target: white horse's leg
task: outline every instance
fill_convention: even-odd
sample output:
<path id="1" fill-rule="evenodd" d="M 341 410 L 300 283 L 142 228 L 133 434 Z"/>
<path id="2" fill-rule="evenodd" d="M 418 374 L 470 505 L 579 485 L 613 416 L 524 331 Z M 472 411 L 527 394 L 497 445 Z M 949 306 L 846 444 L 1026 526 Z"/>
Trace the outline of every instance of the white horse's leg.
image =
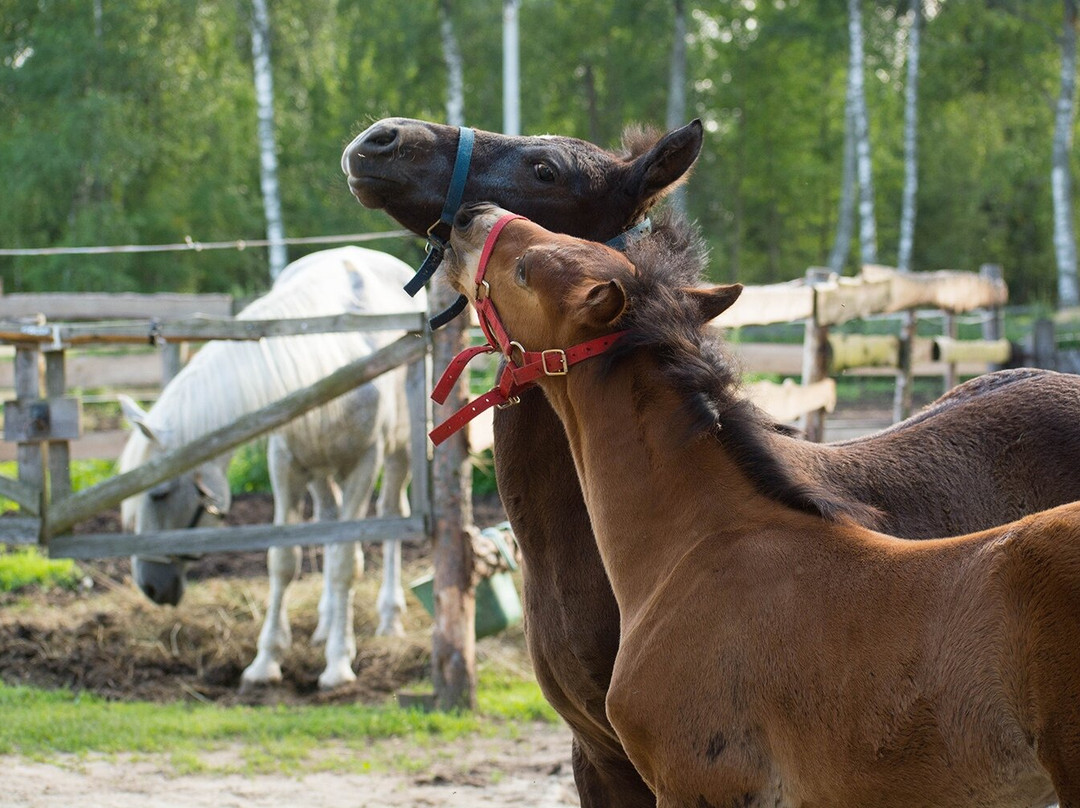
<path id="1" fill-rule="evenodd" d="M 403 617 L 406 607 L 404 590 L 401 581 L 401 541 L 389 540 L 382 543 L 383 565 L 383 579 L 377 601 L 377 609 L 380 617 L 377 634 L 387 636 L 400 636 L 404 634 Z M 409 455 L 405 443 L 388 455 L 383 467 L 382 485 L 376 507 L 376 516 L 408 516 L 410 511 L 406 490 L 410 474 Z"/>
<path id="2" fill-rule="evenodd" d="M 358 572 L 363 569 L 363 559 L 358 543 L 338 543 L 325 547 L 324 586 L 328 592 L 328 629 L 326 641 L 326 667 L 319 679 L 319 688 L 328 689 L 356 680 L 351 665 L 356 653 L 353 612 L 353 585 Z M 365 454 L 346 480 L 342 496 L 342 519 L 360 518 L 364 516 L 373 490 L 375 475 L 382 453 L 374 448 Z"/>
<path id="3" fill-rule="evenodd" d="M 313 504 L 313 522 L 340 520 L 340 491 L 334 482 L 326 480 L 309 486 Z M 330 557 L 324 548 L 323 566 L 324 582 L 318 606 L 318 618 L 316 627 L 310 640 L 314 644 L 321 644 L 326 642 L 329 630 L 331 603 L 331 589 L 325 583 Z M 363 573 L 362 563 L 359 572 Z"/>
<path id="4" fill-rule="evenodd" d="M 267 611 L 257 644 L 257 656 L 241 675 L 241 691 L 259 685 L 280 682 L 282 678 L 280 663 L 291 642 L 291 633 L 285 600 L 287 587 L 300 574 L 301 552 L 299 547 L 275 547 L 268 550 L 267 560 L 269 579 L 269 590 Z M 274 525 L 296 524 L 302 521 L 302 496 L 305 490 L 303 474 L 292 466 L 290 454 L 278 436 L 271 436 L 268 442 L 268 463 L 274 496 Z"/>

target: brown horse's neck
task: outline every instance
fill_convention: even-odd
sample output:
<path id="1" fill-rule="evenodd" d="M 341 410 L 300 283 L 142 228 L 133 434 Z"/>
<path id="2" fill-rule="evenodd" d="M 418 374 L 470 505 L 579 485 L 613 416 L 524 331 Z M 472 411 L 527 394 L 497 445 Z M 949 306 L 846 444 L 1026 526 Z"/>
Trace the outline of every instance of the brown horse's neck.
<path id="1" fill-rule="evenodd" d="M 574 369 L 564 380 L 545 383 L 545 391 L 564 424 L 601 555 L 622 615 L 624 632 L 638 611 L 674 568 L 702 539 L 720 543 L 728 539 L 716 525 L 744 528 L 762 522 L 762 515 L 791 510 L 765 499 L 727 453 L 713 434 L 693 434 L 680 398 L 649 357 L 642 355 L 624 360 L 617 369 L 600 379 L 599 367 L 589 362 Z"/>

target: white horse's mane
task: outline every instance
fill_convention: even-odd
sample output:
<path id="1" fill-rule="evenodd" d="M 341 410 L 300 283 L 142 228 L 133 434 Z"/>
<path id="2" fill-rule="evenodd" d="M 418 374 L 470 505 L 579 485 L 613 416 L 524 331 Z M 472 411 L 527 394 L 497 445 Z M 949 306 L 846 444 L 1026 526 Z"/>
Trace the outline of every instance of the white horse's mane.
<path id="1" fill-rule="evenodd" d="M 213 341 L 206 344 L 163 390 L 148 414 L 147 423 L 168 449 L 188 443 L 242 416 L 323 378 L 345 364 L 390 342 L 401 332 L 352 332 L 291 337 L 277 337 L 251 341 Z M 353 246 L 313 253 L 287 266 L 270 291 L 237 313 L 237 319 L 286 319 L 349 313 L 382 313 L 426 310 L 424 295 L 412 299 L 401 289 L 414 270 L 388 254 Z M 133 430 L 117 464 L 122 473 L 147 461 L 155 447 L 139 430 Z M 341 407 L 339 399 L 304 416 L 313 435 L 325 432 L 319 426 L 335 417 L 334 406 Z"/>

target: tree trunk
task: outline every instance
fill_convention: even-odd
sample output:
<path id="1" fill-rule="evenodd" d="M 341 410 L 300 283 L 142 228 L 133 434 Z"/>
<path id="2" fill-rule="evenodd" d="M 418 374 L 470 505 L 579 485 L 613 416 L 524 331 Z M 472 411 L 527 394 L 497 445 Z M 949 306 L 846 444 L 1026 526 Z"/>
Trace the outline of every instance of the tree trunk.
<path id="1" fill-rule="evenodd" d="M 859 223 L 860 256 L 862 264 L 877 263 L 877 253 L 871 154 L 865 92 L 864 69 L 864 51 L 861 0 L 849 0 L 849 32 L 851 43 L 849 72 L 851 77 L 852 105 L 855 139 L 856 167 L 859 189 Z"/>
<path id="2" fill-rule="evenodd" d="M 521 131 L 520 112 L 520 74 L 518 12 L 519 0 L 503 0 L 503 101 L 504 133 L 508 135 L 519 135 Z"/>
<path id="3" fill-rule="evenodd" d="M 257 130 L 260 156 L 260 176 L 269 245 L 269 262 L 271 278 L 275 280 L 287 263 L 287 258 L 278 178 L 274 128 L 273 97 L 273 87 L 270 52 L 270 26 L 266 0 L 252 0 L 252 47 L 254 71 L 254 82 L 258 122 Z"/>
<path id="4" fill-rule="evenodd" d="M 910 272 L 916 210 L 915 206 L 918 180 L 917 167 L 917 149 L 918 77 L 921 27 L 922 21 L 922 0 L 911 0 L 912 19 L 909 34 L 907 68 L 907 79 L 905 89 L 904 150 L 904 177 L 897 264 L 898 271 Z"/>
<path id="5" fill-rule="evenodd" d="M 432 671 L 436 705 L 441 710 L 476 709 L 475 630 L 475 595 L 472 583 L 473 570 L 472 539 L 474 533 L 468 434 L 467 426 L 435 449 L 432 475 L 435 507 L 433 537 L 435 622 L 433 634 Z M 442 43 L 448 74 L 447 118 L 451 125 L 464 126 L 463 75 L 461 54 L 453 28 L 449 0 L 440 2 Z M 459 352 L 468 346 L 469 317 L 459 316 L 433 334 L 433 364 L 435 368 L 445 368 Z M 435 420 L 440 421 L 466 404 L 468 374 L 464 374 L 441 408 L 436 407 Z M 431 287 L 430 298 L 432 311 L 442 311 L 458 297 L 446 283 L 437 282 Z"/>
<path id="6" fill-rule="evenodd" d="M 830 270 L 837 274 L 842 273 L 851 243 L 854 221 L 855 174 L 855 141 L 852 108 L 852 98 L 851 79 L 849 73 L 848 88 L 845 109 L 845 128 L 843 152 L 842 185 L 835 239 L 827 264 Z"/>
<path id="7" fill-rule="evenodd" d="M 1077 252 L 1072 208 L 1070 158 L 1075 106 L 1077 55 L 1077 0 L 1064 0 L 1064 19 L 1062 33 L 1062 58 L 1060 91 L 1056 106 L 1052 158 L 1051 180 L 1054 212 L 1054 245 L 1058 269 L 1058 306 L 1073 307 L 1080 303 L 1077 275 Z"/>
<path id="8" fill-rule="evenodd" d="M 687 79 L 687 67 L 686 46 L 687 26 L 684 0 L 674 0 L 674 28 L 669 77 L 669 86 L 666 117 L 667 129 L 670 131 L 686 123 L 687 107 L 686 89 Z M 670 197 L 672 206 L 681 213 L 686 211 L 686 197 L 685 186 L 679 186 Z"/>
<path id="9" fill-rule="evenodd" d="M 910 272 L 916 209 L 915 205 L 917 188 L 917 100 L 918 68 L 922 14 L 922 0 L 911 0 L 912 19 L 909 34 L 907 58 L 907 77 L 905 90 L 904 151 L 904 176 L 897 263 L 898 271 Z M 911 415 L 913 399 L 912 353 L 917 325 L 915 311 L 908 311 L 904 315 L 901 337 L 903 347 L 901 367 L 897 371 L 893 408 L 893 421 L 897 422 Z"/>

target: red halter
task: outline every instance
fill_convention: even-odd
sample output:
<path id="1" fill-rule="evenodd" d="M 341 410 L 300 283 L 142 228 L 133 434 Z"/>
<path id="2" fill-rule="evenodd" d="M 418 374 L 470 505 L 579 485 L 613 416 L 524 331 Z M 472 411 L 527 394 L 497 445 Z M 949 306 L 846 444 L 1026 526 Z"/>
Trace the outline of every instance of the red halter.
<path id="1" fill-rule="evenodd" d="M 515 214 L 505 214 L 493 226 L 484 243 L 475 277 L 476 291 L 474 305 L 487 343 L 464 350 L 453 359 L 434 388 L 431 398 L 439 404 L 443 403 L 469 362 L 478 355 L 498 352 L 507 360 L 494 388 L 466 405 L 428 434 L 436 447 L 478 415 L 493 406 L 508 406 L 518 403 L 518 394 L 535 384 L 540 377 L 566 375 L 570 366 L 602 353 L 614 345 L 626 333 L 621 331 L 588 341 L 567 349 L 551 349 L 539 351 L 527 351 L 518 343 L 511 340 L 490 298 L 490 287 L 484 278 L 491 253 L 502 229 L 511 221 L 526 218 Z M 515 352 L 520 357 L 521 365 L 515 365 Z"/>

